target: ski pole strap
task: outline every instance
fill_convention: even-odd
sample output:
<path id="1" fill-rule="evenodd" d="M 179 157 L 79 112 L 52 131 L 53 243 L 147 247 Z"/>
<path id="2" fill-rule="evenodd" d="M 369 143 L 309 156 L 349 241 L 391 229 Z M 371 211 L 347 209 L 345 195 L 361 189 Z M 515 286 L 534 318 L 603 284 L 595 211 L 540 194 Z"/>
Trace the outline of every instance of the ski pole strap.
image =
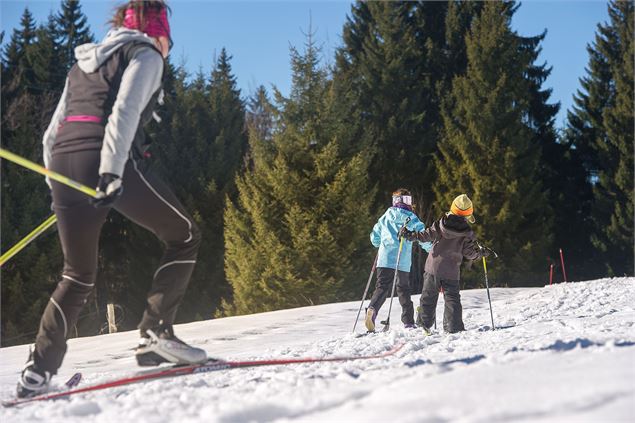
<path id="1" fill-rule="evenodd" d="M 53 214 L 24 238 L 17 243 L 0 257 L 0 267 L 25 247 L 43 232 L 56 223 L 57 220 L 55 214 Z"/>
<path id="2" fill-rule="evenodd" d="M 88 195 L 92 197 L 96 197 L 96 191 L 89 187 L 79 183 L 65 176 L 47 169 L 40 165 L 8 151 L 4 149 L 0 148 L 0 157 L 8 160 L 26 168 L 32 170 L 60 183 L 64 184 Z"/>

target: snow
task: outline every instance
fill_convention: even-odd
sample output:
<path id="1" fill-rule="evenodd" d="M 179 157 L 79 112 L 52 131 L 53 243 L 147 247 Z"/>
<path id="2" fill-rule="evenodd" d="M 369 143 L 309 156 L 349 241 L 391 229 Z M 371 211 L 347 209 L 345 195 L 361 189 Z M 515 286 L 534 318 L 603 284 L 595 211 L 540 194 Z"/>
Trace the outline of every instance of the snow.
<path id="1" fill-rule="evenodd" d="M 492 332 L 486 291 L 480 289 L 461 292 L 467 331 L 457 334 L 436 333 L 427 337 L 419 330 L 406 330 L 398 323 L 401 310 L 397 300 L 393 302 L 390 331 L 356 338 L 350 333 L 360 302 L 338 303 L 178 325 L 175 331 L 180 338 L 206 349 L 211 355 L 228 359 L 260 359 L 278 357 L 332 356 L 381 353 L 404 341 L 404 347 L 393 356 L 378 359 L 231 370 L 185 376 L 74 396 L 70 399 L 30 404 L 15 408 L 0 408 L 0 422 L 133 422 L 137 423 L 200 422 L 388 422 L 504 422 L 508 421 L 577 422 L 635 421 L 635 278 L 629 277 L 561 284 L 540 288 L 490 289 L 496 330 Z M 137 372 L 132 349 L 138 340 L 136 331 L 70 340 L 66 359 L 54 381 L 61 384 L 77 370 L 84 374 L 82 386 Z M 0 349 L 0 398 L 11 398 L 29 347 L 25 345 Z M 437 311 L 440 328 L 443 311 L 442 296 Z M 388 304 L 378 314 L 384 320 Z M 357 330 L 364 330 L 360 319 Z"/>

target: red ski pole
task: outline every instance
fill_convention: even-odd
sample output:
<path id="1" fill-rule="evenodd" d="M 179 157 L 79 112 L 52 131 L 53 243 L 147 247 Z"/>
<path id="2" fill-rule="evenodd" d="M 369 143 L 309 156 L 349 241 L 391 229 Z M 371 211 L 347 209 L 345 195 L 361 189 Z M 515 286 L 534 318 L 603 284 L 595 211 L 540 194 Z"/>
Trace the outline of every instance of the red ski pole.
<path id="1" fill-rule="evenodd" d="M 564 282 L 567 282 L 567 278 L 564 263 L 563 252 L 562 248 L 559 249 L 560 253 L 561 263 L 564 280 Z"/>

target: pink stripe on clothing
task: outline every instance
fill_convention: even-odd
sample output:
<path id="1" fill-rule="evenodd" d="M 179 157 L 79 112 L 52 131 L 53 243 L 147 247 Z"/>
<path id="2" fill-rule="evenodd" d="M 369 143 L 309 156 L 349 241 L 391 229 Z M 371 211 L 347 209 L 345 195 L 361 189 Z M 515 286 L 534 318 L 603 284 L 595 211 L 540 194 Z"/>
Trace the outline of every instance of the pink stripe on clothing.
<path id="1" fill-rule="evenodd" d="M 98 116 L 90 115 L 73 115 L 71 116 L 67 116 L 65 119 L 66 122 L 87 122 L 102 123 L 102 118 Z"/>

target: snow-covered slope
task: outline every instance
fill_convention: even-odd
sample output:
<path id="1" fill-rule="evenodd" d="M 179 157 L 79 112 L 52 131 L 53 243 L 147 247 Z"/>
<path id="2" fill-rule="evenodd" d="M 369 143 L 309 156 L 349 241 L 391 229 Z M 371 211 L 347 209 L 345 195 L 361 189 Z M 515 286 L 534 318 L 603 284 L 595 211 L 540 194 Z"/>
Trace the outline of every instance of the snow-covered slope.
<path id="1" fill-rule="evenodd" d="M 357 338 L 350 334 L 359 303 L 340 303 L 179 325 L 176 329 L 178 336 L 207 350 L 210 355 L 231 359 L 342 355 L 384 352 L 399 341 L 407 344 L 393 357 L 364 361 L 254 368 L 200 374 L 123 387 L 52 402 L 37 403 L 18 408 L 0 409 L 0 422 L 178 422 L 361 421 L 436 422 L 459 421 L 482 422 L 511 421 L 633 421 L 635 412 L 635 278 L 615 278 L 537 288 L 491 290 L 496 330 L 491 332 L 487 296 L 483 289 L 462 292 L 466 332 L 449 335 L 441 333 L 426 338 L 420 330 L 405 330 L 398 323 L 401 310 L 397 301 L 393 302 L 391 331 Z M 56 380 L 59 384 L 76 371 L 84 372 L 84 385 L 135 372 L 132 349 L 138 340 L 136 331 L 117 334 L 71 340 L 68 354 Z M 0 398 L 12 397 L 19 372 L 27 354 L 27 345 L 0 349 Z M 437 313 L 441 324 L 443 303 L 441 299 Z M 388 305 L 380 311 L 379 319 L 384 319 Z"/>

